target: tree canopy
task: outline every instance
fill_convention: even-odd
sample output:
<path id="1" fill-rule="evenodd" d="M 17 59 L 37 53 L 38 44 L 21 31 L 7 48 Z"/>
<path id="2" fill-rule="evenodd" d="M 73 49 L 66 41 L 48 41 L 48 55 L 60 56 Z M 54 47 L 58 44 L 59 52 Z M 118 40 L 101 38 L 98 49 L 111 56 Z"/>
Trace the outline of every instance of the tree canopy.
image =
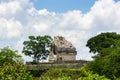
<path id="1" fill-rule="evenodd" d="M 89 47 L 90 51 L 90 52 L 97 53 L 99 53 L 97 54 L 102 56 L 105 55 L 106 52 L 104 52 L 108 50 L 106 49 L 113 48 L 117 45 L 115 41 L 118 40 L 120 40 L 120 34 L 118 34 L 114 32 L 105 32 L 107 33 L 102 33 L 89 39 L 87 42 L 86 46 Z"/>
<path id="2" fill-rule="evenodd" d="M 40 61 L 38 60 L 43 60 L 47 58 L 48 54 L 48 48 L 51 48 L 52 42 L 52 38 L 50 36 L 46 35 L 44 36 L 29 36 L 29 40 L 28 41 L 24 41 L 23 44 L 24 44 L 23 51 L 22 52 L 26 55 L 31 57 L 32 55 L 33 60 L 36 62 Z"/>
<path id="3" fill-rule="evenodd" d="M 33 80 L 32 76 L 30 75 L 29 74 L 29 73 L 26 69 L 22 61 L 22 60 L 21 56 L 17 54 L 17 52 L 12 50 L 7 47 L 6 47 L 2 49 L 0 49 L 0 80 Z"/>
<path id="4" fill-rule="evenodd" d="M 21 63 L 23 61 L 21 57 L 22 56 L 17 54 L 16 55 L 17 51 L 12 51 L 14 50 L 9 49 L 9 47 L 4 47 L 6 48 L 0 49 L 0 65 L 2 65 L 4 63 L 19 63 L 20 62 Z"/>
<path id="5" fill-rule="evenodd" d="M 119 78 L 119 79 L 118 80 L 120 79 L 120 77 L 118 76 L 120 76 L 119 72 L 120 74 L 120 34 L 116 34 L 115 32 L 109 32 L 105 33 L 102 33 L 94 37 L 89 39 L 86 46 L 90 48 L 90 52 L 97 53 L 98 53 L 98 54 L 94 56 L 94 60 L 87 65 L 87 69 L 91 70 L 92 71 L 94 72 L 92 73 L 98 73 L 100 75 L 104 75 L 112 80 L 116 80 L 116 78 Z"/>

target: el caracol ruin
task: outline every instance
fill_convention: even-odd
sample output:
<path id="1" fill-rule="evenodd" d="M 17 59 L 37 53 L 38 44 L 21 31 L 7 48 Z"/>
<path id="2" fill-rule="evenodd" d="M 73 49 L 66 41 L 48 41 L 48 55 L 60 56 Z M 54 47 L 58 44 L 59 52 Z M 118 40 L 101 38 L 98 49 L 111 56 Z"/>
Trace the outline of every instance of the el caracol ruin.
<path id="1" fill-rule="evenodd" d="M 81 68 L 81 67 L 86 65 L 89 61 L 83 60 L 76 60 L 76 57 L 77 53 L 76 49 L 71 42 L 67 41 L 64 37 L 60 36 L 55 36 L 53 42 L 53 47 L 49 52 L 49 58 L 48 60 L 50 61 L 46 62 L 44 62 L 40 63 L 42 62 L 35 64 L 31 64 L 28 62 L 26 66 L 28 70 L 35 70 L 42 69 L 57 68 L 68 68 L 66 69 L 71 68 Z"/>
<path id="2" fill-rule="evenodd" d="M 60 61 L 71 61 L 76 60 L 76 56 L 77 52 L 76 49 L 71 42 L 67 41 L 64 37 L 60 36 L 55 36 L 54 38 L 53 45 L 54 43 L 54 48 L 50 51 L 49 56 L 49 62 Z"/>

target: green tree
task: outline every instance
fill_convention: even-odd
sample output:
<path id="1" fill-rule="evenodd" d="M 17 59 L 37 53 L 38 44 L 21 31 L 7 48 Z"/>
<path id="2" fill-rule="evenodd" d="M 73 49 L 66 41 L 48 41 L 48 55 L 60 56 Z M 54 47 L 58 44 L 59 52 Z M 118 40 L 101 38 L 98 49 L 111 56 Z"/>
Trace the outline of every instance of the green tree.
<path id="1" fill-rule="evenodd" d="M 23 62 L 22 57 L 21 59 L 21 55 L 16 54 L 17 52 L 18 51 L 14 51 L 12 50 L 8 48 L 10 47 L 6 47 L 2 49 L 0 49 L 0 65 L 3 65 L 3 63 L 19 63 Z"/>
<path id="2" fill-rule="evenodd" d="M 33 80 L 32 76 L 30 76 L 28 71 L 26 69 L 23 63 L 23 61 L 20 55 L 17 54 L 17 51 L 14 51 L 8 48 L 8 47 L 4 47 L 6 48 L 0 49 L 0 80 Z"/>
<path id="3" fill-rule="evenodd" d="M 52 38 L 50 36 L 44 35 L 46 36 L 35 36 L 37 37 L 33 36 L 29 36 L 29 40 L 28 41 L 24 41 L 23 45 L 24 43 L 23 51 L 22 52 L 26 55 L 31 57 L 32 55 L 33 60 L 36 62 L 40 61 L 38 60 L 43 60 L 47 58 L 49 50 L 48 52 L 48 48 L 51 48 L 52 44 Z"/>
<path id="4" fill-rule="evenodd" d="M 87 45 L 90 49 L 90 52 L 97 53 L 98 53 L 98 54 L 94 56 L 94 60 L 87 65 L 86 68 L 89 70 L 93 71 L 93 73 L 96 73 L 100 75 L 104 75 L 112 80 L 116 80 L 116 78 L 120 78 L 119 76 L 120 76 L 119 72 L 120 74 L 120 35 L 112 32 L 113 33 L 101 33 L 101 34 L 94 37 L 88 40 Z"/>
<path id="5" fill-rule="evenodd" d="M 110 49 L 115 47 L 116 46 L 115 41 L 116 40 L 120 40 L 120 34 L 116 34 L 115 32 L 105 32 L 107 33 L 102 33 L 89 39 L 87 42 L 86 46 L 89 47 L 90 51 L 90 54 L 92 52 L 96 54 L 97 52 L 97 55 L 103 56 L 107 54 L 108 54 L 109 50 Z"/>
<path id="6" fill-rule="evenodd" d="M 111 52 L 107 55 L 103 57 L 99 57 L 95 58 L 95 60 L 89 63 L 86 67 L 87 69 L 93 71 L 93 73 L 96 73 L 100 75 L 104 75 L 112 80 L 115 80 L 116 78 L 120 78 L 120 73 L 119 75 L 120 71 L 120 50 L 118 49 L 114 49 L 110 50 Z"/>

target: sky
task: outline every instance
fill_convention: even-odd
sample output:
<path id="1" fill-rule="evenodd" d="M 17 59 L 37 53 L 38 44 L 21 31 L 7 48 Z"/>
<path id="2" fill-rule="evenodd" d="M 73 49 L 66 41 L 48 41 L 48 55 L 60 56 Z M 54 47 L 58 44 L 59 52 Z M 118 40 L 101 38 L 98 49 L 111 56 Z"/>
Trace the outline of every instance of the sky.
<path id="1" fill-rule="evenodd" d="M 91 56 L 93 56 L 93 54 L 89 52 L 89 48 L 86 47 L 87 40 L 101 33 L 102 32 L 115 32 L 119 34 L 120 32 L 120 0 L 70 0 L 23 0 L 0 0 L 0 48 L 2 48 L 8 46 L 12 49 L 17 50 L 18 50 L 18 53 L 22 55 L 24 60 L 27 61 L 31 61 L 32 59 L 23 55 L 21 51 L 22 51 L 24 41 L 28 40 L 28 36 L 33 35 L 35 36 L 42 35 L 58 36 L 59 35 L 64 37 L 69 41 L 76 47 L 77 51 L 77 60 L 83 59 L 84 60 L 92 60 Z"/>

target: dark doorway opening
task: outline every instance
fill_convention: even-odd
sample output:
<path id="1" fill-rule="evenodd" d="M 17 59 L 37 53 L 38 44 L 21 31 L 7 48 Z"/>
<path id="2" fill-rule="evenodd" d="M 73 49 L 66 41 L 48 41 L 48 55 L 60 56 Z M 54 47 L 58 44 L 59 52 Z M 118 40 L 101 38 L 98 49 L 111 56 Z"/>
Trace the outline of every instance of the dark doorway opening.
<path id="1" fill-rule="evenodd" d="M 59 61 L 62 61 L 62 57 L 58 58 L 61 60 Z"/>

